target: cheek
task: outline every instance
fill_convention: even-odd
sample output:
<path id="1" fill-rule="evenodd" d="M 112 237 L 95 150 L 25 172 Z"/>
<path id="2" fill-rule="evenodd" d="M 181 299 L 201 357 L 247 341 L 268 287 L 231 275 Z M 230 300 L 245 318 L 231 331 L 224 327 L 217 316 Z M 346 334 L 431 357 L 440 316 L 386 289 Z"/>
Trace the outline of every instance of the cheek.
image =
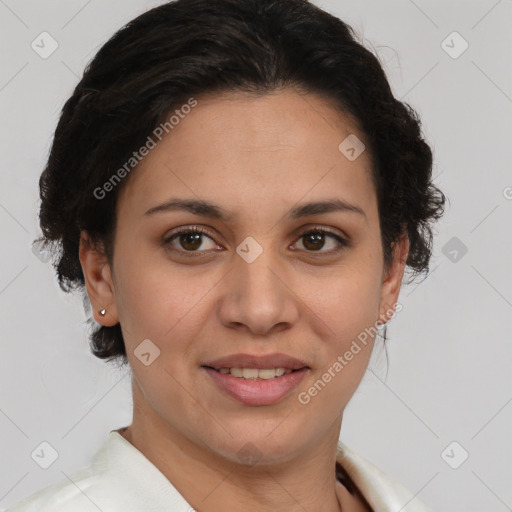
<path id="1" fill-rule="evenodd" d="M 308 304 L 324 323 L 329 337 L 333 337 L 340 342 L 352 336 L 356 336 L 360 330 L 375 322 L 378 318 L 380 299 L 380 273 L 378 267 L 373 268 L 353 265 L 345 267 L 321 282 L 317 288 L 318 292 L 312 293 L 310 290 L 308 297 Z M 305 286 L 304 293 L 308 293 Z"/>
<path id="2" fill-rule="evenodd" d="M 311 418 L 320 417 L 324 418 L 323 423 L 329 424 L 336 419 L 347 405 L 360 383 L 366 371 L 372 351 L 376 332 L 376 321 L 378 317 L 379 287 L 373 280 L 358 279 L 341 280 L 326 290 L 324 294 L 312 302 L 315 314 L 311 316 L 316 327 L 316 334 L 323 342 L 316 351 L 318 365 L 311 377 L 298 391 L 297 398 L 307 416 Z"/>
<path id="3" fill-rule="evenodd" d="M 371 353 L 376 332 L 376 323 L 378 319 L 380 298 L 380 267 L 364 265 L 364 260 L 360 266 L 354 265 L 340 270 L 337 276 L 325 281 L 321 293 L 310 294 L 309 305 L 313 312 L 310 318 L 317 337 L 323 341 L 317 354 L 319 366 L 318 374 L 327 385 L 329 391 L 323 392 L 325 400 L 340 400 L 345 395 L 348 400 L 358 385 L 367 367 Z"/>
<path id="4" fill-rule="evenodd" d="M 172 343 L 173 352 L 178 353 L 186 349 L 187 343 L 201 327 L 202 322 L 207 314 L 208 293 L 214 288 L 221 275 L 215 275 L 211 272 L 202 274 L 196 270 L 192 275 L 190 269 L 181 269 L 176 265 L 172 265 L 161 256 L 144 258 L 139 254 L 124 259 L 118 266 L 118 279 L 116 285 L 116 300 L 121 325 L 126 333 L 125 344 L 133 350 L 143 340 L 148 338 L 154 342 L 164 354 Z"/>
<path id="5" fill-rule="evenodd" d="M 175 309 L 181 305 L 173 293 L 169 293 L 169 289 L 173 287 L 173 283 L 168 281 L 168 277 L 163 278 L 160 269 L 155 267 L 148 259 L 134 251 L 129 254 L 125 253 L 115 266 L 116 271 L 115 296 L 119 319 L 122 328 L 126 346 L 132 350 L 143 340 L 147 338 L 154 340 L 158 347 L 162 345 L 157 341 L 161 336 L 161 332 L 164 326 L 159 325 L 163 318 L 167 318 L 167 329 L 174 324 L 173 319 L 174 314 L 179 315 L 180 311 Z M 175 300 L 171 305 L 169 300 Z"/>

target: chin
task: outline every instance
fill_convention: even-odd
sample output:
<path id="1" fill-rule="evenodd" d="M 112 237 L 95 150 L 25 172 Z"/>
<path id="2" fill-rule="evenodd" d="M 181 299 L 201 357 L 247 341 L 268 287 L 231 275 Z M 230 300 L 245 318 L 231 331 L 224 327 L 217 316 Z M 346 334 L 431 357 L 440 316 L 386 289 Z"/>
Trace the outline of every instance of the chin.
<path id="1" fill-rule="evenodd" d="M 213 440 L 208 443 L 208 449 L 213 452 L 218 456 L 237 464 L 248 467 L 267 465 L 274 465 L 288 462 L 294 458 L 301 450 L 297 443 L 297 439 L 303 440 L 303 436 L 295 435 L 290 433 L 291 438 L 284 439 L 283 437 L 279 438 L 276 431 L 274 435 L 269 435 L 266 431 L 257 430 L 252 432 L 245 431 L 239 435 L 232 433 L 232 437 L 227 436 L 223 441 L 217 443 Z M 228 432 L 231 432 L 227 426 Z"/>

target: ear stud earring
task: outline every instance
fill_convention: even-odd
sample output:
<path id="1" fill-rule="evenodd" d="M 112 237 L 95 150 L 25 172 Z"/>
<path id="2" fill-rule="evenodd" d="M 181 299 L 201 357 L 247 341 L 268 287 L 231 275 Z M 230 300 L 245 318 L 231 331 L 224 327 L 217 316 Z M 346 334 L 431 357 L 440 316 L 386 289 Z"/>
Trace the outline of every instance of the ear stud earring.
<path id="1" fill-rule="evenodd" d="M 103 316 L 106 314 L 106 309 L 103 309 L 99 311 L 99 313 L 102 317 Z"/>

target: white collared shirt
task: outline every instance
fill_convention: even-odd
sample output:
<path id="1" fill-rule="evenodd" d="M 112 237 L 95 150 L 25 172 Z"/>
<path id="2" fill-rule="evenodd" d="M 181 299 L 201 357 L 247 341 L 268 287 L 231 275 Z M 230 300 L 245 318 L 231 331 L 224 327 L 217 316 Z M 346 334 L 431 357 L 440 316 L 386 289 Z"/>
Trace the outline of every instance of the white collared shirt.
<path id="1" fill-rule="evenodd" d="M 195 511 L 155 465 L 151 462 L 116 430 L 112 430 L 101 448 L 95 453 L 90 464 L 72 475 L 70 480 L 63 480 L 34 493 L 8 509 L 8 512 L 188 512 Z M 338 446 L 338 455 L 337 459 L 375 512 L 431 512 L 410 493 L 402 484 L 388 476 L 370 462 L 356 453 L 340 442 Z"/>

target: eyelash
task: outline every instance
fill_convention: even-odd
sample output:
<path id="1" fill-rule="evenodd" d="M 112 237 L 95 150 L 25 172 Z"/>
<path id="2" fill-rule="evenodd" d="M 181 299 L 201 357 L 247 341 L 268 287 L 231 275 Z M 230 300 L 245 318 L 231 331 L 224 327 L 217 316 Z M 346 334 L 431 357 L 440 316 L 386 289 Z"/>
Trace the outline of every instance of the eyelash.
<path id="1" fill-rule="evenodd" d="M 331 255 L 336 254 L 350 245 L 349 241 L 337 234 L 323 227 L 314 227 L 302 233 L 297 239 L 298 240 L 308 235 L 315 234 L 321 234 L 328 235 L 335 239 L 338 243 L 338 248 L 328 251 L 305 251 L 308 253 L 315 255 Z M 162 245 L 168 247 L 178 236 L 185 234 L 198 234 L 205 235 L 213 241 L 213 236 L 205 229 L 200 226 L 188 226 L 180 229 L 164 239 Z M 194 257 L 203 256 L 206 251 L 189 251 L 172 248 L 173 251 Z"/>

